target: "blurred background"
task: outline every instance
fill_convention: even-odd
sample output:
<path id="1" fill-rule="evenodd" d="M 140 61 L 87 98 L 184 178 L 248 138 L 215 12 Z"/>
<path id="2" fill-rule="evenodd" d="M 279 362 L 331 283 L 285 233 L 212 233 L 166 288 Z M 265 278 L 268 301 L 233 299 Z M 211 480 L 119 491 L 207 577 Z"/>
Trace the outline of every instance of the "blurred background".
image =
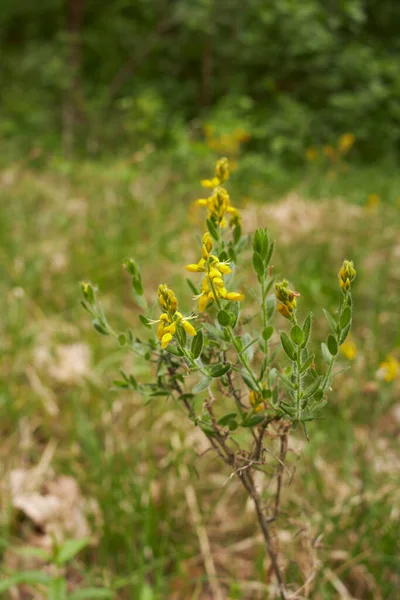
<path id="1" fill-rule="evenodd" d="M 147 405 L 131 392 L 114 389 L 121 364 L 137 377 L 146 377 L 143 368 L 105 338 L 98 338 L 80 304 L 79 281 L 96 282 L 113 326 L 146 337 L 122 262 L 132 255 L 141 265 L 147 299 L 154 302 L 159 282 L 174 286 L 188 311 L 192 306 L 182 266 L 197 254 L 196 236 L 203 231 L 202 216 L 192 201 L 202 195 L 199 180 L 212 175 L 216 158 L 228 155 L 233 169 L 229 190 L 242 215 L 246 233 L 267 226 L 278 244 L 273 265 L 301 293 L 300 314 L 314 313 L 315 350 L 328 333 L 322 307 L 335 311 L 338 300 L 337 272 L 344 257 L 355 260 L 358 276 L 354 288 L 355 319 L 352 337 L 341 347 L 340 372 L 323 418 L 309 426 L 310 443 L 297 433 L 293 438 L 290 466 L 297 473 L 285 482 L 282 514 L 274 535 L 293 591 L 310 579 L 299 598 L 395 599 L 399 590 L 400 360 L 399 297 L 400 271 L 400 37 L 400 4 L 394 0 L 223 0 L 45 0 L 41 2 L 2 0 L 0 8 L 1 79 L 0 96 L 0 348 L 1 352 L 0 411 L 0 590 L 6 599 L 65 598 L 62 590 L 47 596 L 47 582 L 38 573 L 65 578 L 71 599 L 104 597 L 141 600 L 219 600 L 210 586 L 200 542 L 206 533 L 223 598 L 239 600 L 273 598 L 266 574 L 268 567 L 253 512 L 234 481 L 224 485 L 230 473 L 206 450 L 207 444 L 174 406 L 159 398 Z M 42 553 L 53 548 L 56 543 L 85 540 L 60 568 Z M 103 597 L 87 588 L 103 588 Z"/>

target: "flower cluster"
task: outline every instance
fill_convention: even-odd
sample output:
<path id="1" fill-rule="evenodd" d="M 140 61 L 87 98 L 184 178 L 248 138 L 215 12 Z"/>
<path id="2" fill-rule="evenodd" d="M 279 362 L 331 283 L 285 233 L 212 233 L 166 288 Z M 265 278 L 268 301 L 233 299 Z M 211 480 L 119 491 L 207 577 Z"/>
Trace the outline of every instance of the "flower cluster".
<path id="1" fill-rule="evenodd" d="M 204 272 L 205 274 L 201 286 L 201 293 L 198 297 L 198 307 L 199 311 L 204 311 L 209 301 L 214 301 L 218 302 L 219 297 L 231 301 L 243 301 L 244 295 L 239 292 L 228 292 L 225 286 L 224 275 L 232 272 L 228 262 L 221 262 L 217 256 L 211 254 L 213 243 L 212 238 L 208 232 L 203 235 L 202 244 L 202 257 L 197 264 L 190 264 L 185 266 L 186 270 L 190 272 Z"/>
<path id="2" fill-rule="evenodd" d="M 169 289 L 166 285 L 160 285 L 158 291 L 159 305 L 165 310 L 157 321 L 152 321 L 152 323 L 159 323 L 157 330 L 157 336 L 161 342 L 161 346 L 164 350 L 171 341 L 176 332 L 178 326 L 182 326 L 188 335 L 195 336 L 197 331 L 189 321 L 190 318 L 196 318 L 194 317 L 185 317 L 177 310 L 178 306 L 178 302 L 173 291 Z"/>
<path id="3" fill-rule="evenodd" d="M 345 260 L 339 272 L 339 281 L 342 291 L 345 293 L 349 291 L 351 286 L 351 282 L 353 281 L 356 276 L 356 271 L 354 268 L 354 263 L 351 261 Z"/>
<path id="4" fill-rule="evenodd" d="M 208 208 L 208 218 L 218 225 L 225 229 L 227 225 L 226 218 L 227 213 L 231 217 L 229 222 L 230 226 L 234 226 L 240 223 L 240 217 L 236 208 L 231 205 L 230 197 L 228 191 L 220 185 L 225 182 L 229 177 L 229 163 L 227 158 L 223 158 L 217 161 L 215 176 L 211 179 L 203 180 L 202 183 L 203 187 L 209 188 L 213 189 L 212 194 L 206 199 L 199 199 L 195 202 L 197 206 L 203 206 Z"/>
<path id="5" fill-rule="evenodd" d="M 251 406 L 252 406 L 255 413 L 261 412 L 265 408 L 264 405 L 262 394 L 258 392 L 252 390 L 249 394 L 249 399 Z"/>
<path id="6" fill-rule="evenodd" d="M 292 316 L 296 308 L 297 298 L 300 294 L 299 293 L 289 289 L 288 281 L 284 280 L 275 284 L 275 293 L 276 297 L 279 302 L 277 308 L 278 312 L 287 319 L 291 319 Z"/>

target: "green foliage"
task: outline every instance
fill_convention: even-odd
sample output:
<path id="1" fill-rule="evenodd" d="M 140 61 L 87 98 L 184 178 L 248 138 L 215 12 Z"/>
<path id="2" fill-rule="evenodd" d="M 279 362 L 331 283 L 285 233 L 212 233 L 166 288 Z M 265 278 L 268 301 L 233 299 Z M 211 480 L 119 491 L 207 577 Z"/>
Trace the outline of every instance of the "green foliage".
<path id="1" fill-rule="evenodd" d="M 281 160 L 300 161 L 307 147 L 334 143 L 340 134 L 351 130 L 355 135 L 358 155 L 370 160 L 396 151 L 400 125 L 398 24 L 400 20 L 400 8 L 390 0 L 347 0 L 341 3 L 324 3 L 319 0 L 248 0 L 225 0 L 222 11 L 216 2 L 178 0 L 172 3 L 116 0 L 100 5 L 96 2 L 48 0 L 34 8 L 27 0 L 18 3 L 5 0 L 1 13 L 3 79 L 8 82 L 0 91 L 1 112 L 0 135 L 32 143 L 39 134 L 41 147 L 51 148 L 73 136 L 77 146 L 88 152 L 102 152 L 117 147 L 132 151 L 150 144 L 186 144 L 185 124 L 193 123 L 197 135 L 199 115 L 222 134 L 244 128 L 251 137 L 250 147 Z M 81 17 L 73 19 L 66 18 L 72 10 Z"/>

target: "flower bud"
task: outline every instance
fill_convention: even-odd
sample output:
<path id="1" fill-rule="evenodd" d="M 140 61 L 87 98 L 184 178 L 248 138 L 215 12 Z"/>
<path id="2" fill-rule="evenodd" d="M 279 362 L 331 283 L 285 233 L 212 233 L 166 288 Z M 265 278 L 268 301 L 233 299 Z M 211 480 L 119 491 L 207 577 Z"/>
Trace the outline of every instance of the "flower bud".
<path id="1" fill-rule="evenodd" d="M 356 275 L 356 270 L 354 269 L 354 265 L 353 261 L 345 260 L 340 270 L 338 275 L 341 288 L 344 293 L 348 292 L 351 286 L 351 282 L 355 279 Z"/>
<path id="2" fill-rule="evenodd" d="M 217 161 L 216 168 L 216 177 L 220 180 L 221 184 L 229 178 L 229 163 L 228 159 L 225 157 Z"/>

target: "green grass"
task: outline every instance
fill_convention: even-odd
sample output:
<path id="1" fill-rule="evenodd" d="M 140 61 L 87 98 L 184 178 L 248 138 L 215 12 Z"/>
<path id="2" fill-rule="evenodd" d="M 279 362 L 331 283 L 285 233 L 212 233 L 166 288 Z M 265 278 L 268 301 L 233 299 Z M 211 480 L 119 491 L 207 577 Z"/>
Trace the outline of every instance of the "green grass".
<path id="1" fill-rule="evenodd" d="M 80 304 L 79 282 L 85 278 L 99 285 L 101 298 L 116 329 L 129 325 L 138 335 L 144 335 L 121 262 L 130 255 L 141 265 L 147 298 L 154 302 L 158 283 L 166 282 L 186 298 L 186 307 L 190 308 L 190 293 L 184 281 L 182 266 L 197 254 L 196 237 L 202 231 L 201 218 L 191 207 L 191 201 L 201 194 L 197 179 L 207 175 L 213 159 L 206 156 L 181 160 L 150 157 L 142 166 L 123 162 L 68 164 L 60 162 L 35 167 L 24 163 L 5 165 L 0 174 L 1 221 L 0 346 L 2 351 L 0 392 L 2 481 L 7 482 L 13 469 L 37 466 L 50 444 L 54 452 L 43 479 L 70 474 L 79 484 L 83 498 L 91 498 L 98 506 L 89 520 L 95 543 L 70 564 L 68 574 L 71 586 L 101 585 L 115 589 L 115 598 L 147 600 L 206 598 L 206 583 L 196 530 L 191 521 L 179 466 L 187 465 L 211 543 L 218 573 L 230 599 L 264 598 L 254 585 L 264 580 L 264 558 L 252 512 L 244 511 L 244 499 L 234 482 L 222 486 L 229 474 L 212 455 L 196 457 L 205 447 L 178 408 L 158 399 L 145 407 L 139 398 L 110 389 L 121 365 L 145 378 L 142 367 L 93 331 Z M 399 506 L 395 436 L 400 428 L 393 415 L 400 382 L 381 383 L 375 375 L 386 354 L 399 352 L 398 290 L 399 282 L 400 179 L 390 166 L 351 169 L 333 176 L 314 171 L 284 177 L 263 169 L 260 157 L 252 171 L 249 158 L 232 178 L 232 195 L 237 187 L 245 225 L 269 227 L 278 244 L 273 265 L 301 293 L 299 313 L 314 312 L 316 345 L 327 332 L 321 305 L 334 309 L 338 298 L 336 273 L 344 257 L 355 259 L 358 273 L 354 294 L 356 313 L 353 332 L 358 354 L 352 363 L 343 357 L 340 366 L 352 368 L 338 377 L 324 419 L 309 426 L 310 444 L 297 435 L 298 459 L 292 452 L 290 462 L 296 465 L 296 476 L 284 496 L 284 509 L 279 525 L 289 579 L 300 585 L 320 560 L 312 598 L 339 598 L 342 585 L 356 598 L 394 598 L 399 585 L 398 511 Z M 40 533 L 11 509 L 9 485 L 1 487 L 2 573 L 25 567 L 10 560 L 10 548 L 34 543 Z M 91 357 L 81 378 L 74 379 L 76 363 L 66 375 L 66 350 L 72 363 L 77 350 L 79 343 Z M 374 212 L 366 211 L 367 196 L 378 192 L 382 201 Z M 289 199 L 278 197 L 291 191 Z"/>

